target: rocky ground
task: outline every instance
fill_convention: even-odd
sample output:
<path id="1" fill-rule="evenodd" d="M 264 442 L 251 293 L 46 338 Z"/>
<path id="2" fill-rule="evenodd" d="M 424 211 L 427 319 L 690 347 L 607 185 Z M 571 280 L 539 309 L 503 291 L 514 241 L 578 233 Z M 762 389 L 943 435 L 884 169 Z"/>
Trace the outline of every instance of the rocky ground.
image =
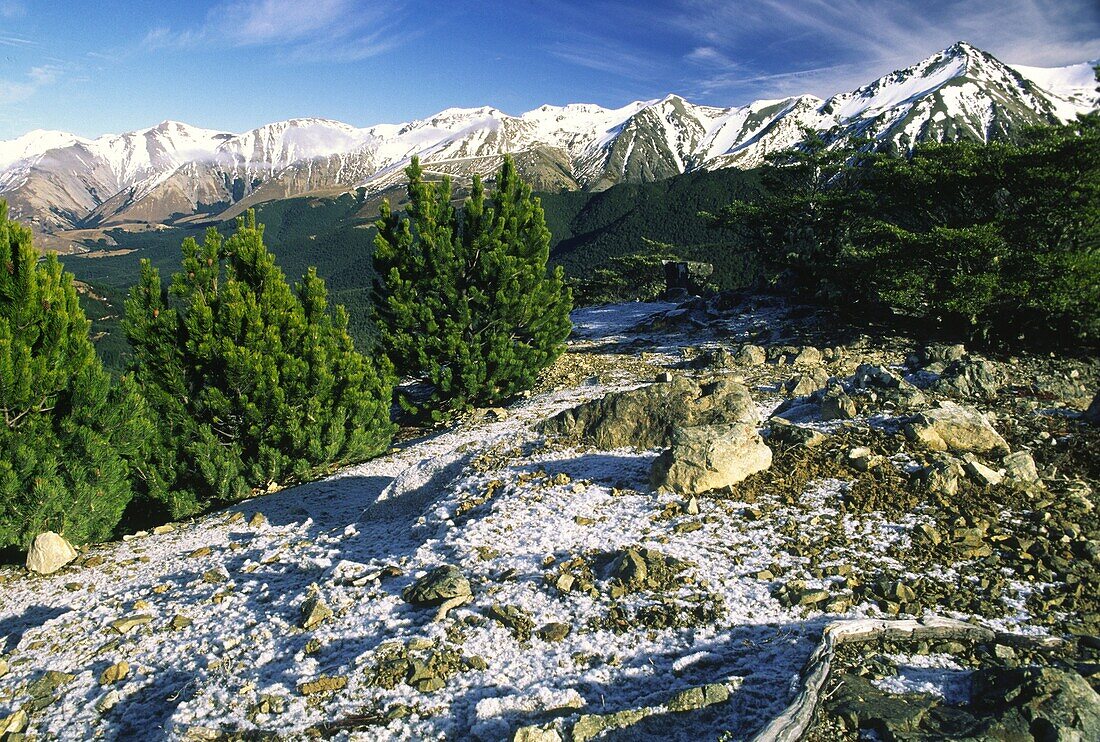
<path id="1" fill-rule="evenodd" d="M 530 398 L 505 410 L 482 410 L 449 429 L 406 441 L 389 455 L 318 482 L 253 500 L 223 513 L 83 550 L 66 568 L 45 577 L 12 567 L 0 573 L 0 737 L 188 739 L 349 738 L 368 739 L 749 739 L 762 733 L 806 687 L 825 627 L 836 621 L 940 616 L 966 621 L 975 631 L 955 638 L 871 636 L 839 645 L 803 736 L 809 739 L 1096 738 L 1100 733 L 1097 487 L 1100 483 L 1100 428 L 1084 415 L 1100 380 L 1096 359 L 982 357 L 955 346 L 922 347 L 909 338 L 834 328 L 830 318 L 764 298 L 719 297 L 680 304 L 639 304 L 579 311 L 569 352 L 547 372 Z"/>

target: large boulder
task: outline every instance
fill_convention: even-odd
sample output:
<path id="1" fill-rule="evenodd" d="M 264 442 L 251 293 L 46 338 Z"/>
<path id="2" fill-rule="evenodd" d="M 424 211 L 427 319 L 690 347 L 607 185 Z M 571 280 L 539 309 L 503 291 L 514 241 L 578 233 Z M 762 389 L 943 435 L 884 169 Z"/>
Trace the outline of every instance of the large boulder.
<path id="1" fill-rule="evenodd" d="M 601 449 L 666 447 L 670 445 L 674 429 L 743 423 L 755 426 L 760 422 L 759 412 L 744 384 L 720 377 L 702 382 L 676 375 L 670 382 L 658 383 L 632 390 L 610 393 L 603 397 L 562 412 L 545 422 L 541 429 L 543 433 L 592 442 Z"/>
<path id="2" fill-rule="evenodd" d="M 77 552 L 67 540 L 55 532 L 46 532 L 36 536 L 28 553 L 26 564 L 26 568 L 30 571 L 42 574 L 50 574 L 57 571 L 77 557 Z"/>
<path id="3" fill-rule="evenodd" d="M 974 409 L 951 402 L 940 402 L 940 407 L 924 411 L 913 418 L 905 427 L 906 436 L 932 450 L 941 451 L 950 451 L 957 454 L 968 453 L 1002 456 L 1008 454 L 1010 449 L 1006 441 L 992 426 L 983 414 Z"/>
<path id="4" fill-rule="evenodd" d="M 432 570 L 414 582 L 403 591 L 402 596 L 405 601 L 415 605 L 439 605 L 453 599 L 468 597 L 472 595 L 471 585 L 459 568 L 453 565 L 443 565 Z"/>
<path id="5" fill-rule="evenodd" d="M 673 434 L 670 448 L 655 460 L 651 469 L 651 482 L 653 486 L 686 495 L 693 495 L 737 484 L 753 474 L 768 469 L 772 462 L 772 452 L 758 434 L 755 425 L 744 423 L 735 423 L 726 425 L 677 428 Z"/>
<path id="6" fill-rule="evenodd" d="M 1100 740 L 1100 696 L 1083 677 L 1075 672 L 1049 667 L 1028 667 L 1019 669 L 991 668 L 980 670 L 974 674 L 971 689 L 971 701 L 977 708 L 991 712 L 998 717 L 1000 727 L 1005 730 L 1019 730 L 1025 733 L 1021 738 L 1030 738 L 1056 740 Z M 1006 734 L 1005 739 L 1016 738 Z"/>
<path id="7" fill-rule="evenodd" d="M 1004 376 L 994 363 L 990 361 L 966 357 L 951 362 L 944 370 L 933 388 L 937 391 L 962 397 L 994 398 L 1004 383 Z"/>

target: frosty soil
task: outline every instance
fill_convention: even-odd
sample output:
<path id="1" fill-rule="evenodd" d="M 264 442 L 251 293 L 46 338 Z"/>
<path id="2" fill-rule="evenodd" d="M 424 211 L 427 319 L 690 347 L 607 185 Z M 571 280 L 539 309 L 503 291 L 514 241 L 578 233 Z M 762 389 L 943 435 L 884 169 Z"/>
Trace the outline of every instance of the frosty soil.
<path id="1" fill-rule="evenodd" d="M 635 305 L 578 312 L 574 351 L 630 361 L 512 407 L 504 420 L 473 419 L 328 479 L 267 496 L 167 532 L 91 548 L 69 569 L 47 578 L 1 573 L 0 652 L 10 667 L 0 681 L 0 719 L 31 701 L 30 729 L 45 737 L 214 737 L 219 732 L 261 730 L 291 737 L 317 732 L 355 738 L 507 738 L 526 725 L 665 704 L 676 691 L 725 681 L 733 692 L 728 702 L 680 714 L 659 713 L 630 728 L 630 738 L 750 737 L 787 705 L 794 681 L 830 619 L 882 615 L 876 601 L 856 597 L 833 613 L 777 599 L 775 587 L 792 576 L 803 576 L 805 590 L 840 587 L 848 567 L 873 563 L 906 577 L 957 581 L 967 561 L 916 575 L 901 560 L 918 526 L 935 522 L 927 513 L 854 512 L 839 506 L 851 482 L 834 477 L 811 480 L 800 494 L 700 497 L 695 514 L 676 496 L 652 492 L 648 474 L 657 451 L 601 450 L 543 440 L 533 425 L 579 402 L 653 380 L 640 371 L 681 362 L 681 348 L 718 343 L 715 336 L 669 332 L 658 323 L 645 335 L 630 329 L 674 304 Z M 616 592 L 609 576 L 594 571 L 591 590 L 560 590 L 553 579 L 571 559 L 592 562 L 627 549 L 652 550 L 686 565 L 668 589 Z M 472 585 L 473 600 L 434 622 L 435 609 L 409 605 L 401 593 L 414 579 L 443 564 L 457 565 Z M 379 684 L 376 670 L 394 651 L 431 665 L 433 655 L 452 657 L 440 687 L 425 693 L 408 683 Z M 958 695 L 961 667 L 900 656 L 907 668 L 883 687 Z M 1007 586 L 995 628 L 1042 634 L 1026 607 L 1034 582 Z M 722 328 L 720 342 L 747 337 L 776 320 L 782 310 L 767 306 L 736 315 Z M 495 618 L 494 606 L 515 609 L 538 627 L 566 624 L 564 639 L 524 638 Z M 717 606 L 713 620 L 678 619 L 670 628 L 648 625 L 638 617 L 653 608 L 685 610 L 703 604 Z M 791 546 L 827 527 L 844 533 L 847 543 L 812 560 Z M 779 403 L 774 368 L 745 371 L 764 415 Z M 309 631 L 298 626 L 312 584 L 335 614 Z M 37 699 L 32 684 L 48 669 L 73 676 Z M 843 424 L 815 421 L 807 426 L 831 433 L 869 424 L 862 418 Z M 101 686 L 103 671 L 127 661 L 129 674 Z M 887 466 L 911 466 L 900 453 Z M 133 629 L 114 622 L 139 618 Z"/>

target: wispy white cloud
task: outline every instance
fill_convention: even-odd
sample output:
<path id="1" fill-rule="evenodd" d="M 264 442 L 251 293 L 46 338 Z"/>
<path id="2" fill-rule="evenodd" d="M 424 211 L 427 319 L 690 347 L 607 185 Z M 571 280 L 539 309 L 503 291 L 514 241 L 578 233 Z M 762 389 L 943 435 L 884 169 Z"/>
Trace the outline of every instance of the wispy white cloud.
<path id="1" fill-rule="evenodd" d="M 403 7 L 400 3 L 365 3 L 359 0 L 235 0 L 212 8 L 201 25 L 180 29 L 163 26 L 154 27 L 145 36 L 143 46 L 148 49 L 190 49 L 206 45 L 222 43 L 238 47 L 273 47 L 285 53 L 284 59 L 297 61 L 355 61 L 378 55 L 404 43 L 412 34 L 399 26 Z"/>
<path id="2" fill-rule="evenodd" d="M 680 0 L 673 11 L 667 13 L 667 23 L 695 44 L 682 58 L 693 66 L 698 76 L 687 83 L 696 92 L 706 94 L 723 91 L 772 97 L 807 92 L 823 95 L 859 86 L 892 69 L 902 68 L 958 40 L 968 41 L 1008 62 L 1053 66 L 1083 61 L 1100 55 L 1100 7 L 1092 0 L 929 0 L 920 4 L 895 0 L 756 0 L 752 5 L 711 0 Z"/>
<path id="3" fill-rule="evenodd" d="M 1100 57 L 1100 5 L 1094 0 L 863 0 L 754 0 L 750 3 L 725 0 L 670 0 L 664 3 L 640 3 L 629 0 L 527 0 L 558 41 L 543 48 L 563 61 L 608 73 L 609 84 L 631 81 L 636 94 L 655 95 L 657 86 L 724 104 L 807 93 L 823 96 L 859 87 L 895 69 L 902 69 L 962 39 L 1010 63 L 1056 66 Z"/>
<path id="4" fill-rule="evenodd" d="M 660 60 L 651 55 L 610 39 L 582 33 L 575 35 L 569 39 L 552 43 L 547 49 L 550 54 L 564 61 L 590 69 L 615 74 L 634 79 L 646 79 L 660 68 Z"/>
<path id="5" fill-rule="evenodd" d="M 21 79 L 11 80 L 0 79 L 0 104 L 10 104 L 19 102 L 30 98 L 41 88 L 53 84 L 62 76 L 63 68 L 58 65 L 49 64 L 30 68 Z"/>
<path id="6" fill-rule="evenodd" d="M 9 19 L 23 17 L 26 13 L 26 8 L 23 3 L 16 0 L 0 0 L 0 18 Z"/>
<path id="7" fill-rule="evenodd" d="M 32 40 L 19 36 L 0 32 L 0 46 L 6 46 L 16 48 L 24 48 L 37 46 L 38 44 Z"/>

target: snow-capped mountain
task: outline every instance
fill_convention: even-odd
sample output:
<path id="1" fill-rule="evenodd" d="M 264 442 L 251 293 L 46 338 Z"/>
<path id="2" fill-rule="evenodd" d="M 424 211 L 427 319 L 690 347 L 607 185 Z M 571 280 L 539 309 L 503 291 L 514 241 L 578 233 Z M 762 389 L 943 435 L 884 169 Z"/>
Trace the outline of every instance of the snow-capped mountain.
<path id="1" fill-rule="evenodd" d="M 44 234 L 133 223 L 156 224 L 217 217 L 253 203 L 308 193 L 364 187 L 374 193 L 399 183 L 410 156 L 419 155 L 426 171 L 462 177 L 493 172 L 506 152 L 514 156 L 524 176 L 538 189 L 603 189 L 618 182 L 656 180 L 699 169 L 757 166 L 768 153 L 794 146 L 810 128 L 836 144 L 855 137 L 872 139 L 884 148 L 906 152 L 921 141 L 967 139 L 983 141 L 1007 137 L 1027 125 L 1064 121 L 1100 106 L 1100 97 L 1090 64 L 1051 69 L 1005 65 L 986 52 L 960 42 L 904 70 L 896 71 L 856 90 L 821 99 L 811 96 L 759 101 L 733 108 L 701 107 L 674 95 L 610 110 L 593 104 L 547 105 L 514 117 L 491 107 L 446 110 L 417 121 L 359 128 L 335 121 L 307 118 L 274 123 L 240 134 L 205 130 L 169 120 L 149 129 L 91 140 L 56 131 L 37 131 L 0 144 L 0 196 L 12 202 L 13 213 Z"/>

